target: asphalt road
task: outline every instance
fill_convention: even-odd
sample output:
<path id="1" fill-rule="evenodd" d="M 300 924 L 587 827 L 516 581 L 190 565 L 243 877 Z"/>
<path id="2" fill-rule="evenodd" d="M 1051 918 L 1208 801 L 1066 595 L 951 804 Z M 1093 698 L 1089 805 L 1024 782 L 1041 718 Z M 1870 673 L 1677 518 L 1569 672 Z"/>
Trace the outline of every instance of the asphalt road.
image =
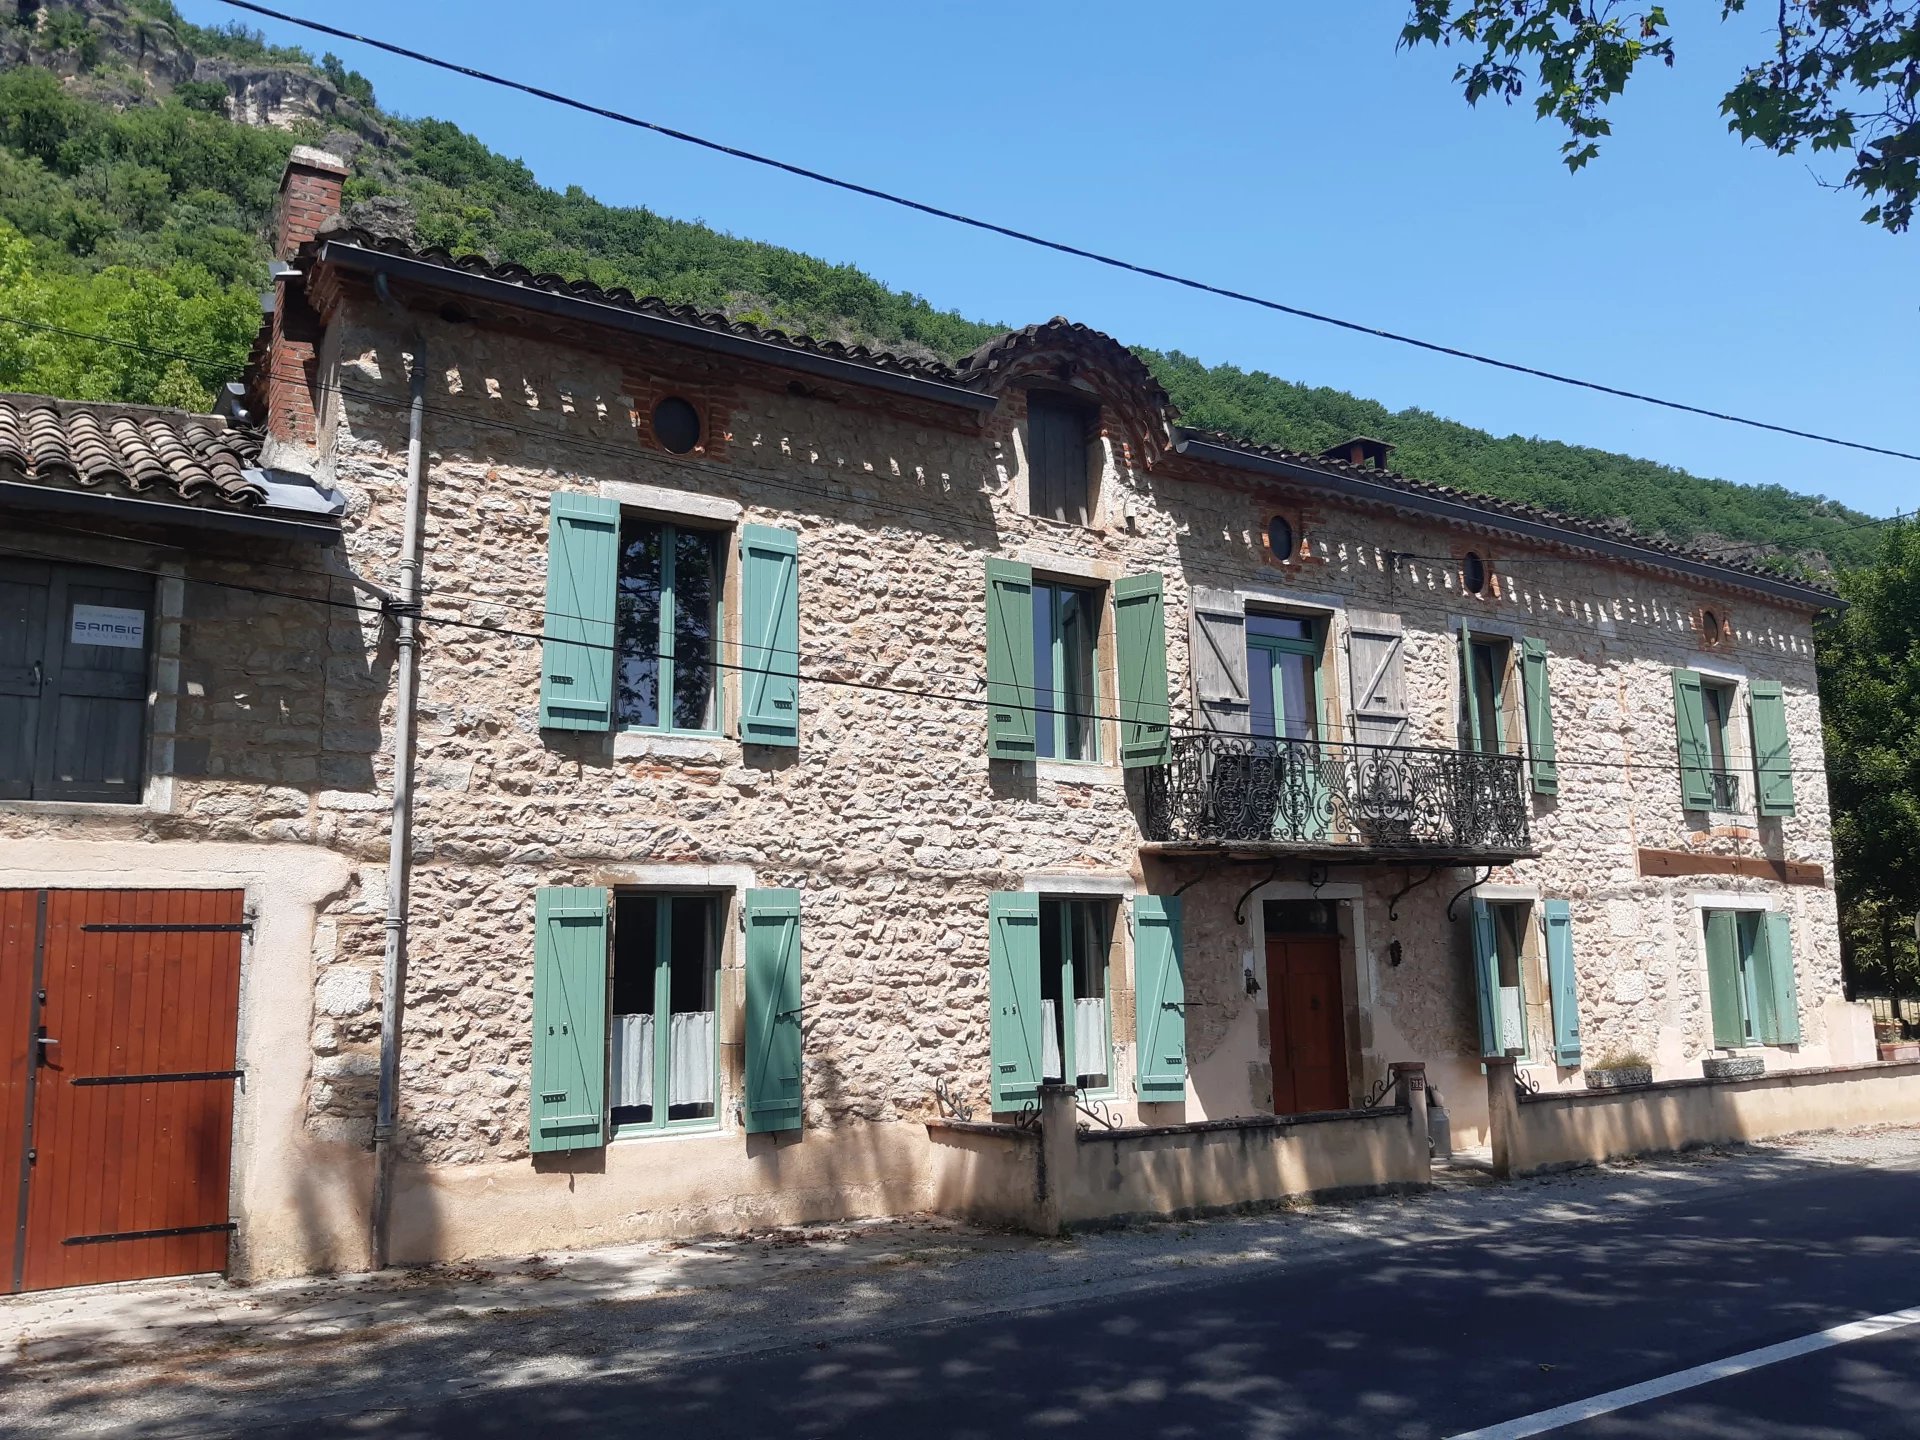
<path id="1" fill-rule="evenodd" d="M 1441 1440 L 1859 1319 L 1920 1306 L 1920 1175 L 1887 1170 L 1834 1168 L 1815 1175 L 1656 1206 L 1616 1224 L 1532 1228 L 1505 1238 L 1414 1246 L 1287 1271 L 1197 1272 L 1194 1285 L 604 1378 L 494 1391 L 426 1407 L 276 1427 L 272 1436 L 484 1437 L 538 1435 L 930 1437 L 1001 1440 L 1011 1437 L 1388 1437 Z M 1883 1440 L 1920 1434 L 1920 1326 L 1911 1326 L 1695 1388 L 1554 1432 L 1584 1440 L 1636 1435 L 1705 1440 Z"/>

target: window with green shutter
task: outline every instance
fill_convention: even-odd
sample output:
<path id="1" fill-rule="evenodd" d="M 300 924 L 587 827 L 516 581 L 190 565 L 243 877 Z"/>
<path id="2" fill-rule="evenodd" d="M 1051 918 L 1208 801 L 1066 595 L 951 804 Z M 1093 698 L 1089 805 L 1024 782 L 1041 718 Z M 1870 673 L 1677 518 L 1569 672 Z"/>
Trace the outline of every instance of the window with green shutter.
<path id="1" fill-rule="evenodd" d="M 1165 764 L 1170 754 L 1170 702 L 1166 652 L 1163 577 L 1151 574 L 1120 579 L 1113 586 L 1116 633 L 1118 713 L 1120 724 L 1120 758 L 1124 768 Z"/>
<path id="2" fill-rule="evenodd" d="M 1049 1083 L 1072 1083 L 1084 1092 L 1101 1093 L 1111 1090 L 1112 1076 L 1108 975 L 1112 906 L 1104 900 L 1042 898 L 1040 905 L 1038 990 L 1042 1013 L 1042 1079 Z"/>
<path id="3" fill-rule="evenodd" d="M 543 631 L 540 725 L 549 729 L 606 730 L 614 723 L 615 600 L 620 548 L 620 509 L 615 501 L 569 492 L 556 492 L 550 498 L 547 590 Z"/>
<path id="4" fill-rule="evenodd" d="M 1778 681 L 1753 680 L 1749 687 L 1749 714 L 1755 765 L 1757 813 L 1763 816 L 1787 816 L 1795 813 L 1793 765 L 1782 687 Z"/>
<path id="5" fill-rule="evenodd" d="M 1568 900 L 1547 900 L 1543 906 L 1548 983 L 1552 1013 L 1554 1057 L 1559 1066 L 1573 1066 L 1581 1063 L 1577 976 L 1574 963 L 1571 908 Z"/>
<path id="6" fill-rule="evenodd" d="M 760 525 L 747 525 L 741 532 L 741 689 L 739 730 L 743 743 L 788 746 L 798 745 L 799 644 L 798 639 L 798 537 L 794 532 Z"/>
<path id="7" fill-rule="evenodd" d="M 990 557 L 986 562 L 987 697 L 989 732 L 989 755 L 995 759 L 1030 760 L 1036 756 L 1036 720 L 1033 579 L 1030 565 Z"/>
<path id="8" fill-rule="evenodd" d="M 1517 753 L 1518 747 L 1510 728 L 1514 725 L 1508 679 L 1512 663 L 1512 643 L 1504 637 L 1476 636 L 1464 625 L 1460 633 L 1460 665 L 1462 692 L 1461 725 L 1462 749 L 1485 754 Z"/>
<path id="9" fill-rule="evenodd" d="M 605 1140 L 604 1084 L 607 1064 L 607 1024 L 609 891 L 595 887 L 544 887 L 536 891 L 530 1148 L 535 1154 L 599 1147 Z"/>
<path id="10" fill-rule="evenodd" d="M 1023 892 L 998 892 L 989 896 L 990 1101 L 995 1112 L 1015 1111 L 1036 1100 L 1043 1073 L 1043 1008 L 1040 993 L 1040 896 Z"/>
<path id="11" fill-rule="evenodd" d="M 721 897 L 699 893 L 621 892 L 614 899 L 612 998 L 608 1035 L 608 1109 L 615 1137 L 662 1129 L 712 1127 L 718 1121 L 717 993 Z"/>
<path id="12" fill-rule="evenodd" d="M 1099 738 L 1096 665 L 1102 596 L 1098 589 L 1036 580 L 1032 586 L 1034 679 L 1032 701 L 1035 730 L 1035 755 L 1040 758 L 1090 762 L 1099 760 Z"/>
<path id="13" fill-rule="evenodd" d="M 1182 898 L 1175 896 L 1139 895 L 1133 900 L 1136 1034 L 1136 1089 L 1141 1103 L 1175 1103 L 1185 1100 L 1187 1079 Z"/>
<path id="14" fill-rule="evenodd" d="M 1755 1044 L 1798 1044 L 1801 1038 L 1796 977 L 1792 953 L 1789 916 L 1779 911 L 1710 909 L 1703 912 L 1714 1045 L 1726 1049 Z"/>
<path id="15" fill-rule="evenodd" d="M 628 515 L 621 524 L 617 582 L 616 719 L 622 729 L 714 733 L 719 727 L 719 676 L 717 648 L 720 624 L 722 556 L 719 534 Z"/>
<path id="16" fill-rule="evenodd" d="M 1709 745 L 1709 730 L 1703 676 L 1687 668 L 1672 671 L 1678 768 L 1684 808 L 1701 810 L 1712 809 L 1716 798 L 1715 775 L 1725 772 L 1715 769 Z"/>
<path id="17" fill-rule="evenodd" d="M 1548 648 L 1543 638 L 1527 637 L 1522 644 L 1522 666 L 1530 783 L 1535 794 L 1558 795 L 1558 778 L 1548 670 Z"/>
<path id="18" fill-rule="evenodd" d="M 745 1129 L 749 1134 L 801 1129 L 802 1122 L 802 1058 L 801 892 L 791 889 L 756 889 L 745 892 Z"/>

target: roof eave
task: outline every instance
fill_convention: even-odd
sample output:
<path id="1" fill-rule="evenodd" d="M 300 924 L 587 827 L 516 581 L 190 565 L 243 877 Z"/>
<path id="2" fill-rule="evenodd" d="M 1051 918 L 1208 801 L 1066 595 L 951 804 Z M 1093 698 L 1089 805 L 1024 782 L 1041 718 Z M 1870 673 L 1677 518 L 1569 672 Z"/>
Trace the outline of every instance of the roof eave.
<path id="1" fill-rule="evenodd" d="M 74 490 L 22 481 L 0 480 L 0 506 L 36 511 L 106 516 L 121 521 L 218 530 L 303 543 L 327 545 L 339 542 L 342 534 L 340 523 L 291 518 L 258 510 L 214 508 L 92 491 Z"/>
<path id="2" fill-rule="evenodd" d="M 1191 435 L 1181 435 L 1174 444 L 1176 452 L 1194 459 L 1309 484 L 1338 495 L 1384 504 L 1456 523 L 1501 531 L 1538 541 L 1571 546 L 1625 562 L 1654 567 L 1720 585 L 1740 588 L 1788 604 L 1814 611 L 1844 609 L 1844 601 L 1823 588 L 1788 579 L 1756 575 L 1710 562 L 1671 554 L 1629 540 L 1594 535 L 1569 526 L 1486 510 L 1464 501 L 1418 493 L 1387 484 L 1266 455 L 1255 454 Z"/>
<path id="3" fill-rule="evenodd" d="M 583 297 L 557 293 L 408 256 L 397 255 L 341 241 L 323 240 L 316 260 L 367 274 L 385 273 L 389 279 L 609 329 L 732 356 L 781 368 L 979 412 L 992 411 L 998 397 L 981 391 L 749 337 L 732 334 Z"/>

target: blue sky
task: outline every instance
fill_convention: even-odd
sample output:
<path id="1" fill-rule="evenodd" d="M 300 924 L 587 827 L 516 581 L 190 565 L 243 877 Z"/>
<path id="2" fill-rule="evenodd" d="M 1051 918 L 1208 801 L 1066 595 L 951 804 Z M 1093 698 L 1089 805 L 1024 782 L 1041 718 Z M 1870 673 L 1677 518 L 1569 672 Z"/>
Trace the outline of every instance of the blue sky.
<path id="1" fill-rule="evenodd" d="M 1571 177 L 1557 159 L 1561 133 L 1522 107 L 1466 106 L 1451 78 L 1454 55 L 1394 50 L 1402 3 L 1054 3 L 655 3 L 651 0 L 574 0 L 544 9 L 497 0 L 285 0 L 285 8 L 885 189 L 1194 277 L 1501 357 L 1831 434 L 1920 452 L 1920 233 L 1900 238 L 1858 222 L 1863 200 L 1817 187 L 1810 172 L 1833 162 L 1741 148 L 1717 114 L 1718 98 L 1765 40 L 1758 15 L 1719 25 L 1708 5 L 1681 7 L 1677 68 L 1639 76 L 1613 112 L 1616 134 L 1595 164 Z M 1617 401 L 1363 338 L 996 239 L 341 42 L 330 47 L 372 79 L 385 108 L 451 120 L 529 164 L 541 181 L 839 260 L 973 318 L 1020 324 L 1060 313 L 1140 343 L 1431 411 L 1496 432 L 1538 435 L 1646 456 L 1709 475 L 1824 494 L 1879 515 L 1920 505 L 1920 466 Z M 181 0 L 187 19 L 210 25 L 246 17 L 214 0 Z M 270 40 L 325 50 L 323 38 L 262 20 Z"/>

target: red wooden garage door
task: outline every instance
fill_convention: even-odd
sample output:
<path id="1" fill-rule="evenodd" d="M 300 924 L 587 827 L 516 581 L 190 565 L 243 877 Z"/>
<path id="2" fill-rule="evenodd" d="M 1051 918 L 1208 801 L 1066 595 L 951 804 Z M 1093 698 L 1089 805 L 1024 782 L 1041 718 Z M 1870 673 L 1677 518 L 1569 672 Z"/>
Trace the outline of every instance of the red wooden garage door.
<path id="1" fill-rule="evenodd" d="M 224 1269 L 229 1238 L 228 1189 L 234 1093 L 239 970 L 245 918 L 241 891 L 50 890 L 0 893 L 0 1125 L 0 1187 L 17 1176 L 17 1195 L 0 1188 L 0 1214 L 12 1213 L 9 1289 L 29 1290 Z"/>

